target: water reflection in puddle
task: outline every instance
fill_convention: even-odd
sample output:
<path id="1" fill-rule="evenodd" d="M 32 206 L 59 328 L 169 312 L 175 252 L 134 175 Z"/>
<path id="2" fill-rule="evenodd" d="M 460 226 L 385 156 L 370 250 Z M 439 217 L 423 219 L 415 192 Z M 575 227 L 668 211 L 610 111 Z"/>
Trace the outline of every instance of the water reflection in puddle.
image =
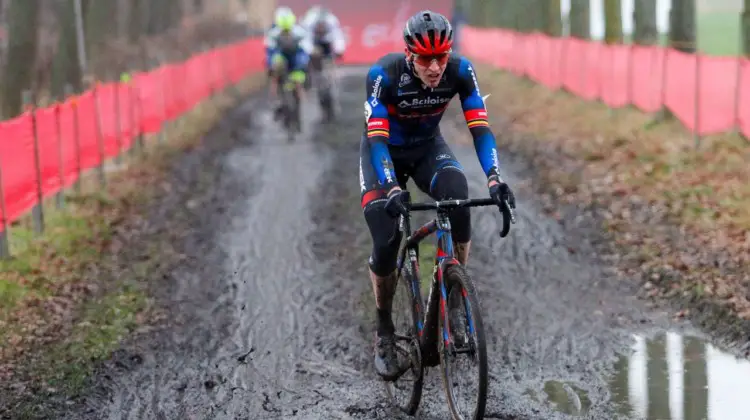
<path id="1" fill-rule="evenodd" d="M 615 366 L 616 372 L 610 382 L 613 402 L 620 408 L 621 414 L 649 420 L 691 420 L 696 419 L 719 420 L 750 419 L 750 362 L 730 355 L 699 339 L 672 333 L 667 333 L 650 340 L 636 335 L 632 354 L 622 358 Z"/>

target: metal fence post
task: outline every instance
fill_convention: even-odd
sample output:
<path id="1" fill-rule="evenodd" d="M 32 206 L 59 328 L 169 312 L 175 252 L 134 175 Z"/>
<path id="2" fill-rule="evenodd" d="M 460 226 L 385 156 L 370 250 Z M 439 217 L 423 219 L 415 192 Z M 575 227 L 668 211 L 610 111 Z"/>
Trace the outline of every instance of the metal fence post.
<path id="1" fill-rule="evenodd" d="M 98 163 L 97 170 L 100 184 L 102 187 L 106 186 L 105 166 L 105 151 L 104 140 L 102 132 L 101 116 L 99 106 L 99 97 L 98 92 L 100 83 L 96 82 L 93 84 L 94 106 L 94 118 L 96 126 L 96 130 L 97 140 L 100 158 L 100 162 Z"/>
<path id="2" fill-rule="evenodd" d="M 128 118 L 130 129 L 130 135 L 131 137 L 129 153 L 131 157 L 136 156 L 136 148 L 138 144 L 136 140 L 135 113 L 135 98 L 134 89 L 131 76 L 129 73 L 121 73 L 120 80 L 121 84 L 126 87 L 129 100 L 128 101 L 129 106 L 127 110 Z"/>
<path id="3" fill-rule="evenodd" d="M 34 232 L 40 235 L 44 230 L 43 199 L 40 154 L 38 137 L 38 132 L 36 116 L 36 107 L 33 98 L 33 93 L 29 90 L 24 90 L 22 96 L 25 109 L 29 109 L 31 113 L 32 123 L 32 129 L 34 144 L 34 151 L 36 178 L 37 202 L 32 209 L 32 216 Z"/>
<path id="4" fill-rule="evenodd" d="M 161 92 L 162 114 L 163 114 L 161 128 L 159 134 L 158 141 L 161 145 L 165 142 L 166 132 L 169 128 L 169 124 L 167 108 L 167 101 L 166 86 L 167 82 L 165 79 L 162 68 L 162 74 L 160 74 L 161 84 Z M 159 63 L 163 64 L 162 59 Z"/>
<path id="5" fill-rule="evenodd" d="M 739 114 L 740 104 L 742 96 L 741 94 L 742 90 L 743 76 L 742 78 L 743 68 L 742 64 L 743 60 L 739 58 L 736 58 L 737 64 L 736 68 L 737 70 L 736 79 L 736 83 L 734 101 L 734 114 L 733 118 L 734 124 L 736 128 L 737 133 L 744 137 L 742 130 Z"/>
<path id="6" fill-rule="evenodd" d="M 627 102 L 626 106 L 634 106 L 634 85 L 632 80 L 634 76 L 633 75 L 633 67 L 634 61 L 633 57 L 634 53 L 634 46 L 632 43 L 629 47 L 627 68 Z"/>
<path id="7" fill-rule="evenodd" d="M 232 92 L 232 88 L 229 64 L 230 56 L 228 52 L 227 46 L 224 46 L 222 50 L 222 58 L 224 81 L 224 85 L 223 92 Z"/>
<path id="8" fill-rule="evenodd" d="M 63 156 L 64 149 L 63 144 L 61 122 L 61 105 L 57 104 L 55 108 L 56 134 L 58 146 L 58 172 L 60 187 L 55 196 L 56 198 L 56 207 L 61 210 L 64 206 L 64 197 L 65 177 L 64 166 L 65 162 Z"/>
<path id="9" fill-rule="evenodd" d="M 664 53 L 663 52 L 661 83 L 661 90 L 660 94 L 661 100 L 661 109 L 662 119 L 666 119 L 666 117 L 670 115 L 670 111 L 671 112 L 667 106 L 667 85 L 668 73 L 669 55 L 670 47 L 666 45 L 663 49 Z"/>
<path id="10" fill-rule="evenodd" d="M 700 53 L 696 50 L 695 57 L 696 60 L 695 65 L 695 80 L 694 103 L 694 117 L 695 121 L 694 124 L 695 126 L 693 136 L 694 142 L 694 146 L 695 150 L 699 149 L 701 143 L 700 126 L 700 69 L 701 57 Z"/>
<path id="11" fill-rule="evenodd" d="M 115 121 L 116 127 L 115 136 L 118 150 L 117 154 L 115 158 L 115 163 L 119 165 L 122 161 L 122 157 L 121 155 L 123 151 L 122 140 L 122 128 L 120 116 L 120 102 L 119 98 L 120 84 L 119 82 L 115 84 L 114 103 Z"/>
<path id="12" fill-rule="evenodd" d="M 76 179 L 74 185 L 74 189 L 77 193 L 81 193 L 81 177 L 82 173 L 81 166 L 80 138 L 79 131 L 79 122 L 78 118 L 79 114 L 78 107 L 78 103 L 77 98 L 72 101 L 73 117 L 73 135 L 75 147 L 76 165 Z M 65 92 L 67 98 L 73 97 L 74 91 L 72 85 L 66 83 Z"/>
<path id="13" fill-rule="evenodd" d="M 7 211 L 6 209 L 4 193 L 2 173 L 2 160 L 0 156 L 0 228 L 3 230 L 0 230 L 0 258 L 5 259 L 9 259 L 11 256 L 9 248 L 8 233 Z"/>
<path id="14" fill-rule="evenodd" d="M 141 119 L 143 116 L 141 105 L 140 91 L 136 88 L 135 83 L 131 88 L 134 95 L 133 105 L 132 107 L 133 119 L 134 123 L 135 121 L 136 110 L 138 110 L 138 114 Z M 139 149 L 140 154 L 146 153 L 145 152 L 144 137 L 140 123 L 139 123 L 137 127 L 137 133 L 138 133 L 136 141 Z"/>

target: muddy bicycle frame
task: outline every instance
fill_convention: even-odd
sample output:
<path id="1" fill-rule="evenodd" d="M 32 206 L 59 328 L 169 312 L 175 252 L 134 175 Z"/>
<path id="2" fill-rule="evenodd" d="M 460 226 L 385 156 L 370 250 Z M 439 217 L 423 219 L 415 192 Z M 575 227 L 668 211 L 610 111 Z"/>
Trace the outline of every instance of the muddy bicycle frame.
<path id="1" fill-rule="evenodd" d="M 443 278 L 444 271 L 453 264 L 460 265 L 454 254 L 449 214 L 451 210 L 464 207 L 495 206 L 495 200 L 488 198 L 438 201 L 429 203 L 411 203 L 409 191 L 403 191 L 404 196 L 403 201 L 408 213 L 399 218 L 399 229 L 406 237 L 404 246 L 399 254 L 397 262 L 397 278 L 400 277 L 408 253 L 413 270 L 410 286 L 412 290 L 413 307 L 417 314 L 417 329 L 421 364 L 425 366 L 424 359 L 430 360 L 426 366 L 436 366 L 434 359 L 438 354 L 437 341 L 437 323 L 442 317 L 443 327 L 443 339 L 446 347 L 451 346 L 449 319 L 447 315 L 447 292 Z M 433 233 L 437 235 L 437 245 L 431 289 L 426 311 L 423 307 L 423 300 L 421 295 L 417 252 L 419 243 Z M 411 231 L 409 211 L 427 211 L 436 209 L 437 217 L 413 232 Z M 503 228 L 499 236 L 505 237 L 509 231 L 511 222 L 515 224 L 515 214 L 506 201 L 500 210 L 503 215 Z M 473 335 L 474 327 L 468 306 L 466 310 L 469 333 Z M 401 374 L 408 370 L 403 368 Z M 466 291 L 461 290 L 465 297 Z M 463 305 L 468 305 L 465 299 Z M 398 337 L 402 339 L 409 339 L 406 337 Z"/>

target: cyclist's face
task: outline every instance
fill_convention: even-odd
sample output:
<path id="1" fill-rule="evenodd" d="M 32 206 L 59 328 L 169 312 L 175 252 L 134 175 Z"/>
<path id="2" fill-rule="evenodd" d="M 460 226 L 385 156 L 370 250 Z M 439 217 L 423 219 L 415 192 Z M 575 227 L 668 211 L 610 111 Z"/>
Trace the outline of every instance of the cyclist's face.
<path id="1" fill-rule="evenodd" d="M 448 63 L 449 53 L 447 53 L 425 56 L 427 55 L 419 55 L 412 53 L 407 50 L 407 55 L 414 65 L 415 72 L 422 82 L 429 87 L 434 88 L 438 86 Z"/>

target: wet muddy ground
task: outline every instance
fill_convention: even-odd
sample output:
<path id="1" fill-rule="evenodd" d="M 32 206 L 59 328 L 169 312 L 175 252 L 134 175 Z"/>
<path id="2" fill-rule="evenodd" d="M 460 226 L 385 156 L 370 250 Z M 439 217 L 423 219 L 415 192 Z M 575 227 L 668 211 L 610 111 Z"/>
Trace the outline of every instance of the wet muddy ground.
<path id="1" fill-rule="evenodd" d="M 357 170 L 364 101 L 364 70 L 341 69 L 341 116 L 333 127 L 318 124 L 319 114 L 314 106 L 305 107 L 305 134 L 288 144 L 261 99 L 252 98 L 231 114 L 231 130 L 217 131 L 216 136 L 234 135 L 235 142 L 207 138 L 205 147 L 192 153 L 176 166 L 175 177 L 188 185 L 197 172 L 214 170 L 214 187 L 197 201 L 188 194 L 158 207 L 168 214 L 170 206 L 191 205 L 194 230 L 179 247 L 186 257 L 168 276 L 169 288 L 160 294 L 170 313 L 170 328 L 124 347 L 96 376 L 97 387 L 64 418 L 107 419 L 389 419 L 406 418 L 389 407 L 384 388 L 372 371 L 373 305 L 366 267 L 369 239 L 359 206 Z M 709 348 L 693 338 L 663 334 L 671 326 L 667 317 L 634 298 L 635 287 L 612 279 L 603 260 L 588 242 L 583 219 L 564 225 L 544 214 L 531 194 L 519 189 L 517 223 L 508 238 L 499 238 L 500 216 L 493 208 L 474 209 L 472 258 L 468 267 L 481 293 L 490 360 L 490 394 L 486 419 L 628 418 L 709 418 L 707 406 L 741 407 L 730 397 L 709 404 L 716 391 L 699 391 L 700 384 L 712 385 Z M 448 415 L 438 371 L 429 371 L 419 419 L 445 419 Z M 485 182 L 472 146 L 452 146 L 466 168 L 472 196 L 486 196 Z M 505 176 L 513 186 L 531 175 L 523 165 L 505 161 Z M 444 132 L 450 144 L 450 130 L 466 130 L 447 117 Z M 727 355 L 720 363 L 741 365 Z M 723 387 L 738 376 L 726 373 Z M 672 381 L 670 374 L 680 371 L 683 379 Z M 698 370 L 703 379 L 692 379 Z"/>

